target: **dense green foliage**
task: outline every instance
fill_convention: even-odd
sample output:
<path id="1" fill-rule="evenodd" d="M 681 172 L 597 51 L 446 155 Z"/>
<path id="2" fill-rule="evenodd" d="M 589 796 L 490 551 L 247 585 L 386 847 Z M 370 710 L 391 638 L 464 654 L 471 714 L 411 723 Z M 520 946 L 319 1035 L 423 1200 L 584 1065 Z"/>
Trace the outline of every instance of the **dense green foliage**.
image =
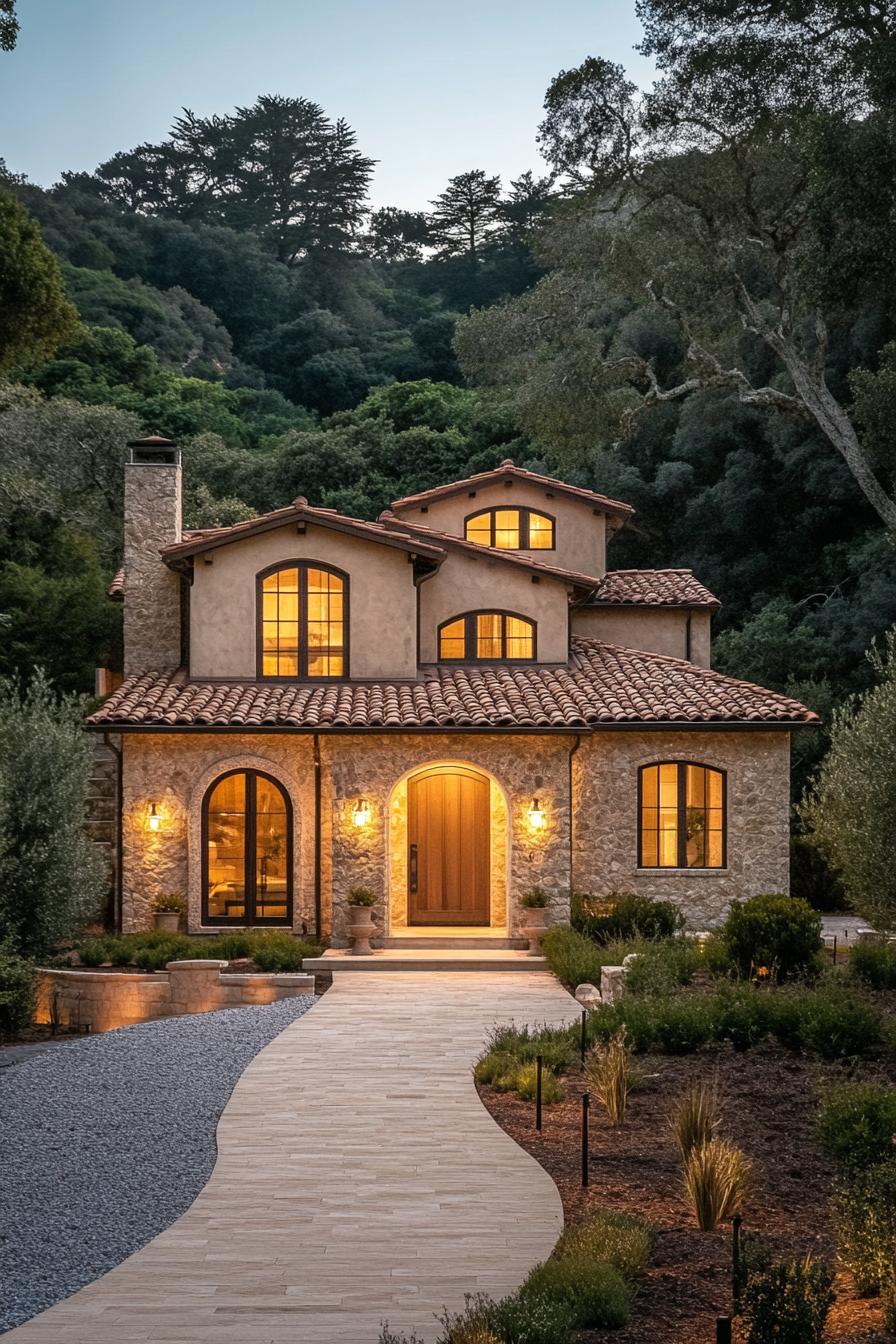
<path id="1" fill-rule="evenodd" d="M 840 1257 L 855 1278 L 859 1293 L 873 1293 L 891 1286 L 896 1258 L 896 1156 L 854 1174 L 840 1182 L 835 1192 L 834 1206 Z"/>
<path id="2" fill-rule="evenodd" d="M 817 1123 L 817 1135 L 820 1147 L 846 1171 L 865 1169 L 892 1157 L 896 1132 L 896 1088 L 871 1081 L 840 1084 L 829 1089 L 823 1097 Z"/>
<path id="3" fill-rule="evenodd" d="M 48 358 L 78 331 L 78 319 L 75 307 L 66 296 L 58 263 L 45 243 L 35 222 L 10 192 L 0 190 L 0 371 L 6 371 L 19 364 Z"/>
<path id="4" fill-rule="evenodd" d="M 646 939 L 669 938 L 683 927 L 684 919 L 678 907 L 672 901 L 659 901 L 631 892 L 613 892 L 600 899 L 573 892 L 571 900 L 571 924 L 574 929 L 597 942 L 641 937 Z"/>
<path id="5" fill-rule="evenodd" d="M 723 941 L 736 968 L 743 977 L 759 972 L 780 979 L 806 974 L 818 968 L 821 939 L 821 916 L 805 902 L 784 894 L 761 894 L 743 901 L 733 901 L 722 932 Z"/>
<path id="6" fill-rule="evenodd" d="M 85 705 L 77 698 L 58 699 L 44 676 L 38 672 L 24 690 L 10 681 L 0 682 L 0 935 L 22 954 L 36 958 L 48 955 L 60 940 L 73 936 L 89 918 L 99 915 L 107 884 L 101 861 L 84 828 L 92 747 L 81 727 Z"/>
<path id="7" fill-rule="evenodd" d="M 742 1295 L 742 1312 L 746 1328 L 746 1344 L 765 1344 L 773 1339 L 778 1344 L 822 1344 L 827 1318 L 834 1301 L 834 1270 L 825 1262 L 808 1258 L 766 1262 L 751 1266 Z"/>
<path id="8" fill-rule="evenodd" d="M 896 636 L 889 635 L 885 651 L 871 655 L 879 682 L 856 700 L 840 708 L 835 714 L 831 734 L 831 747 L 802 813 L 815 843 L 840 874 L 851 904 L 876 926 L 887 930 L 896 927 L 896 865 L 893 861 L 892 819 L 896 813 Z"/>
<path id="9" fill-rule="evenodd" d="M 37 972 L 33 962 L 20 955 L 9 941 L 0 941 L 0 1041 L 9 1036 L 14 1036 L 30 1025 L 33 1020 L 37 999 Z"/>
<path id="10" fill-rule="evenodd" d="M 298 938 L 284 930 L 256 930 L 221 934 L 214 937 L 191 936 L 163 931 L 152 931 L 128 935 L 88 937 L 77 942 L 74 950 L 81 965 L 97 967 L 110 962 L 113 966 L 135 965 L 144 970 L 161 970 L 168 961 L 210 957 L 228 961 L 251 958 L 262 972 L 301 972 L 303 958 L 320 955 L 321 945 L 314 940 Z"/>
<path id="11" fill-rule="evenodd" d="M 850 955 L 850 973 L 854 978 L 875 990 L 889 990 L 896 989 L 896 943 L 888 942 L 859 942 L 852 949 Z"/>

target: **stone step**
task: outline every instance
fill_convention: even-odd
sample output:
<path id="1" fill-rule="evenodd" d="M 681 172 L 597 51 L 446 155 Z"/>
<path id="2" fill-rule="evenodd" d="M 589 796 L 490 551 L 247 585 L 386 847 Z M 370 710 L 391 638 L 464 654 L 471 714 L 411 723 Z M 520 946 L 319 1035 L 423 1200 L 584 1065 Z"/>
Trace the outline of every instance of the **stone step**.
<path id="1" fill-rule="evenodd" d="M 400 935 L 387 937 L 377 940 L 384 949 L 411 950 L 429 949 L 440 950 L 477 950 L 492 951 L 515 950 L 526 951 L 528 944 L 527 938 L 514 938 L 483 935 L 443 936 L 428 936 L 422 935 Z"/>
<path id="2" fill-rule="evenodd" d="M 346 949 L 330 949 L 321 956 L 303 959 L 303 970 L 307 972 L 366 971 L 389 972 L 540 971 L 548 970 L 545 958 L 517 950 L 458 949 L 454 950 L 437 948 L 403 949 L 385 948 L 374 952 L 369 956 L 356 956 Z"/>

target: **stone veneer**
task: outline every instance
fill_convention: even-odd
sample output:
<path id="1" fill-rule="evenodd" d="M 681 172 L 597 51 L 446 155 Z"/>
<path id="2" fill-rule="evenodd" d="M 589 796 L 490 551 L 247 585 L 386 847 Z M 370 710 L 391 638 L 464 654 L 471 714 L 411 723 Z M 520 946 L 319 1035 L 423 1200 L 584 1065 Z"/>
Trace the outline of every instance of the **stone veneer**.
<path id="1" fill-rule="evenodd" d="M 181 540 L 182 475 L 179 459 L 172 463 L 128 461 L 124 473 L 124 675 L 178 667 L 181 661 L 180 577 L 164 564 L 159 554 L 160 547 Z"/>
<path id="2" fill-rule="evenodd" d="M 226 1008 L 270 1003 L 285 998 L 314 993 L 314 975 L 298 974 L 224 974 L 227 961 L 197 960 L 168 963 L 165 973 L 145 973 L 57 970 L 41 971 L 36 1019 L 42 1025 L 55 1020 L 60 1026 L 101 1032 L 158 1018 L 218 1010 Z"/>
<path id="3" fill-rule="evenodd" d="M 583 735 L 573 758 L 575 809 L 570 873 L 569 761 L 576 735 L 421 733 L 320 735 L 322 815 L 321 874 L 322 931 L 339 947 L 347 944 L 347 897 L 352 886 L 368 886 L 378 894 L 373 916 L 383 934 L 406 923 L 406 781 L 409 774 L 428 765 L 461 762 L 482 769 L 492 780 L 492 924 L 503 927 L 506 907 L 509 934 L 518 934 L 525 922 L 518 897 L 538 885 L 551 897 L 551 923 L 567 919 L 570 888 L 599 893 L 628 888 L 679 902 L 693 928 L 718 923 L 732 898 L 788 887 L 789 815 L 789 737 L 785 732 L 600 732 Z M 292 799 L 294 823 L 294 928 L 314 928 L 313 739 L 310 734 L 217 734 L 213 731 L 193 734 L 124 734 L 123 901 L 125 931 L 150 927 L 153 898 L 171 892 L 187 893 L 189 931 L 201 930 L 201 803 L 206 790 L 222 772 L 246 767 L 266 770 L 280 781 Z M 721 871 L 639 871 L 637 867 L 637 771 L 640 764 L 686 758 L 728 771 L 728 867 Z M 532 831 L 527 815 L 534 795 L 540 798 L 547 821 L 542 831 Z M 370 804 L 371 820 L 359 828 L 352 818 L 359 797 Z M 146 821 L 154 801 L 161 815 L 161 830 L 150 833 Z"/>
<path id="4" fill-rule="evenodd" d="M 732 899 L 789 889 L 789 733 L 780 731 L 668 732 L 601 732 L 585 738 L 574 759 L 574 790 L 577 802 L 574 826 L 574 885 L 577 890 L 602 894 L 617 890 L 632 890 L 654 898 L 674 900 L 681 908 L 691 929 L 709 928 L 721 922 Z M 681 759 L 720 768 L 727 772 L 727 868 L 722 870 L 639 870 L 637 866 L 638 820 L 637 771 L 644 764 Z"/>

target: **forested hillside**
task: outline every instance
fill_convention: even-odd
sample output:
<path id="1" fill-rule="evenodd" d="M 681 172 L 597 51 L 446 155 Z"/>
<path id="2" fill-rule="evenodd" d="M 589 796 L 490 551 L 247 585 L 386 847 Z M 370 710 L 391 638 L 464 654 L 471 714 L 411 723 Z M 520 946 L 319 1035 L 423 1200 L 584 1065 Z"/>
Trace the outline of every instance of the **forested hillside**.
<path id="1" fill-rule="evenodd" d="M 613 565 L 690 566 L 724 601 L 717 623 L 716 666 L 798 696 L 821 711 L 871 681 L 864 650 L 896 621 L 893 481 L 896 327 L 893 281 L 894 84 L 888 47 L 871 22 L 863 34 L 836 6 L 824 8 L 841 39 L 819 47 L 807 23 L 766 24 L 761 5 L 738 43 L 701 5 L 645 0 L 646 48 L 661 68 L 657 88 L 643 96 L 616 66 L 592 57 L 551 83 L 538 136 L 546 174 L 507 181 L 476 168 L 449 181 L 428 213 L 368 208 L 371 171 L 364 133 L 303 98 L 268 97 L 204 120 L 184 110 L 164 142 L 123 150 L 90 174 L 68 174 L 49 191 L 4 173 L 1 211 L 0 428 L 5 470 L 0 502 L 0 674 L 44 665 L 62 688 L 90 690 L 93 667 L 118 660 L 118 613 L 104 595 L 120 554 L 120 464 L 123 441 L 141 431 L 171 435 L 184 446 L 189 524 L 225 524 L 299 495 L 371 518 L 393 497 L 511 457 L 634 503 L 637 518 L 613 544 Z M 824 746 L 823 734 L 798 742 L 800 785 Z"/>

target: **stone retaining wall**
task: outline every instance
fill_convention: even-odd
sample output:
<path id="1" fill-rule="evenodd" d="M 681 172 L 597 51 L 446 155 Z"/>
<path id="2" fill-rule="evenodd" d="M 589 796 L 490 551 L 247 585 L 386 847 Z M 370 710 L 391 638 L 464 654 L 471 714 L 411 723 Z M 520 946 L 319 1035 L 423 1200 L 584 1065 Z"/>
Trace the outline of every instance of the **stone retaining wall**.
<path id="1" fill-rule="evenodd" d="M 45 1025 L 55 1019 L 60 1026 L 100 1032 L 153 1019 L 271 1002 L 314 992 L 314 976 L 303 974 L 225 974 L 228 962 L 213 960 L 169 961 L 165 972 L 143 973 L 42 969 L 36 1021 Z"/>

